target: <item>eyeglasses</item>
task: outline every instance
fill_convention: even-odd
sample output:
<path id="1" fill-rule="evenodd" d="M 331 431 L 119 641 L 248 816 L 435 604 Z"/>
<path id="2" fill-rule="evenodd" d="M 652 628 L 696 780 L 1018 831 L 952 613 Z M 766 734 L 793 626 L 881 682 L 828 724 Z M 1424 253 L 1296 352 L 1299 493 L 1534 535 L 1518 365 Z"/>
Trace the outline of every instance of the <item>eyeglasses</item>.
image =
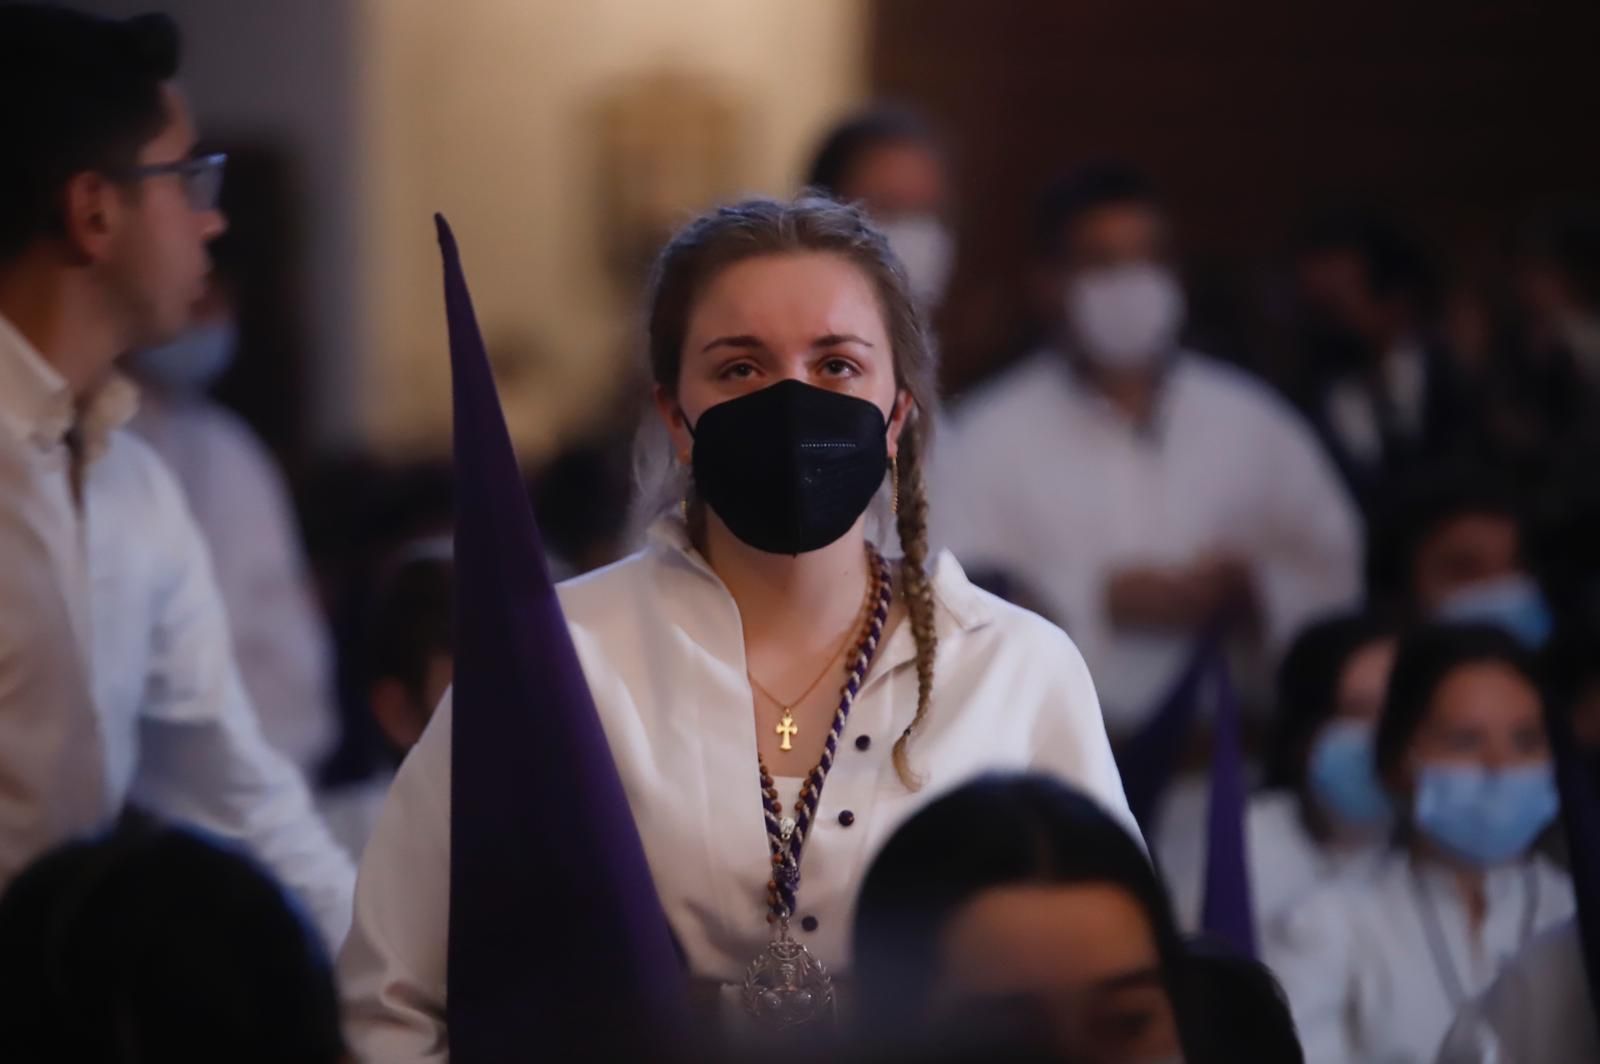
<path id="1" fill-rule="evenodd" d="M 178 175 L 183 181 L 186 195 L 193 210 L 201 212 L 215 210 L 218 205 L 227 158 L 226 154 L 218 153 L 165 163 L 140 166 L 127 171 L 125 176 L 127 180 L 138 181 L 166 175 Z"/>

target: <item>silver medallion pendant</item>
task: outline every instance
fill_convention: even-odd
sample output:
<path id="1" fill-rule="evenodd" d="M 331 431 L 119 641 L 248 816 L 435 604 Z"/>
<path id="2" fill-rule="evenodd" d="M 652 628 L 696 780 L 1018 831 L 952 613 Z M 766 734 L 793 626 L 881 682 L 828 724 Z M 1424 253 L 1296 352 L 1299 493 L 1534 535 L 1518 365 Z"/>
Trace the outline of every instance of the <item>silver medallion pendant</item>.
<path id="1" fill-rule="evenodd" d="M 743 990 L 743 999 L 746 1010 L 764 1026 L 774 1030 L 783 1030 L 833 1018 L 835 1002 L 832 981 L 824 965 L 813 956 L 807 948 L 790 938 L 786 924 L 781 927 L 778 935 L 747 968 Z"/>

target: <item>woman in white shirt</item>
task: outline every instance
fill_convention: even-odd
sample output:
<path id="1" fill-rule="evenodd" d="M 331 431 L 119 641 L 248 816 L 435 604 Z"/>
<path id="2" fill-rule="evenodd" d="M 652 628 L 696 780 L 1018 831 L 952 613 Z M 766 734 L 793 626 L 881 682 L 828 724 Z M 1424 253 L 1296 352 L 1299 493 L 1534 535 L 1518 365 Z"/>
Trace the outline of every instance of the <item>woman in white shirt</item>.
<path id="1" fill-rule="evenodd" d="M 742 983 L 777 935 L 789 934 L 835 976 L 849 971 L 849 920 L 868 858 L 898 824 L 932 798 L 985 771 L 1033 768 L 1070 780 L 1132 826 L 1091 682 L 1076 648 L 1061 631 L 972 587 L 948 554 L 929 564 L 922 469 L 934 375 L 924 327 L 888 246 L 854 209 L 807 199 L 792 204 L 751 200 L 693 222 L 662 253 L 651 295 L 649 347 L 655 398 L 685 490 L 638 555 L 561 587 L 561 602 L 645 848 L 655 886 L 690 971 L 726 1005 L 743 1009 Z M 401 771 L 363 861 L 355 926 L 340 962 L 358 1056 L 391 1061 L 445 1059 L 449 1042 L 444 1020 L 449 863 L 451 707 L 447 697 Z M 904 556 L 891 566 L 873 543 L 873 499 L 888 494 Z"/>
<path id="2" fill-rule="evenodd" d="M 1527 655 L 1511 637 L 1493 627 L 1435 624 L 1406 637 L 1400 649 L 1376 737 L 1375 761 L 1403 822 L 1396 846 L 1375 869 L 1332 882 L 1269 929 L 1266 953 L 1288 992 L 1310 1062 L 1363 1061 L 1402 1064 L 1431 1062 L 1457 1010 L 1489 985 L 1503 965 L 1539 931 L 1573 913 L 1573 893 L 1567 876 L 1532 849 L 1558 810 L 1540 694 Z"/>
<path id="3" fill-rule="evenodd" d="M 1265 790 L 1249 801 L 1246 823 L 1251 895 L 1259 942 L 1278 917 L 1333 875 L 1374 862 L 1381 853 L 1393 823 L 1391 804 L 1373 765 L 1373 739 L 1395 655 L 1397 627 L 1378 617 L 1349 613 L 1313 624 L 1296 638 L 1279 669 L 1272 735 L 1265 756 Z M 1206 833 L 1162 827 L 1156 847 L 1181 919 L 1190 927 L 1198 926 L 1206 857 Z"/>

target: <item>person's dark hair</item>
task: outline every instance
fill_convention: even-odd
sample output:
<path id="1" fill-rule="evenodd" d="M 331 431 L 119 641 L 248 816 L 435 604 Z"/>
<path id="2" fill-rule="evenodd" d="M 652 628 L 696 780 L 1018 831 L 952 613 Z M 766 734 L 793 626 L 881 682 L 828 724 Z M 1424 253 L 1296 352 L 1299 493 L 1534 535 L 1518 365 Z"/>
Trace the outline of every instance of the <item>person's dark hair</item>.
<path id="1" fill-rule="evenodd" d="M 1067 231 L 1089 212 L 1109 205 L 1138 205 L 1159 208 L 1160 200 L 1153 184 L 1143 173 L 1121 163 L 1101 162 L 1080 167 L 1051 183 L 1040 196 L 1035 208 L 1033 228 L 1033 246 L 1036 257 L 1047 260 L 1060 257 L 1065 251 L 1068 240 Z"/>
<path id="2" fill-rule="evenodd" d="M 369 669 L 371 680 L 396 679 L 419 702 L 425 695 L 428 664 L 433 655 L 454 655 L 454 566 L 451 558 L 442 554 L 420 553 L 420 546 L 412 546 L 394 562 L 375 595 L 370 626 Z"/>
<path id="3" fill-rule="evenodd" d="M 1493 471 L 1471 466 L 1449 465 L 1420 469 L 1395 482 L 1376 502 L 1368 528 L 1364 579 L 1369 603 L 1414 614 L 1414 569 L 1418 554 L 1429 539 L 1446 524 L 1463 517 L 1484 515 L 1504 518 L 1516 524 L 1521 537 L 1528 531 L 1521 503 L 1512 489 Z"/>
<path id="4" fill-rule="evenodd" d="M 1248 1062 L 1252 1064 L 1302 1064 L 1305 1058 L 1287 998 L 1271 971 L 1260 962 L 1241 956 L 1225 945 L 1204 939 L 1190 942 L 1185 977 L 1188 997 L 1196 1015 L 1206 1017 L 1199 1030 L 1200 1046 L 1187 1059 L 1198 1062 Z"/>
<path id="5" fill-rule="evenodd" d="M 1336 715 L 1341 678 L 1350 660 L 1365 647 L 1399 635 L 1400 625 L 1374 614 L 1344 614 L 1321 620 L 1299 633 L 1278 668 L 1274 714 L 1264 759 L 1264 785 L 1301 792 L 1305 784 L 1307 757 L 1315 734 Z"/>
<path id="6" fill-rule="evenodd" d="M 0 262 L 14 257 L 38 239 L 62 233 L 62 193 L 67 182 L 76 174 L 94 170 L 115 177 L 133 169 L 143 146 L 160 133 L 168 121 L 160 88 L 177 74 L 181 46 L 176 24 L 165 15 L 149 14 L 119 22 L 54 6 L 30 4 L 0 4 L 0 100 L 0 140 L 7 158 L 0 170 Z"/>
<path id="7" fill-rule="evenodd" d="M 1341 207 L 1317 213 L 1305 221 L 1294 238 L 1292 252 L 1297 259 L 1337 253 L 1352 254 L 1360 260 L 1372 292 L 1380 298 L 1407 299 L 1416 308 L 1425 309 L 1434 303 L 1436 282 L 1433 270 L 1420 246 L 1394 222 L 1379 213 L 1362 208 Z"/>
<path id="8" fill-rule="evenodd" d="M 849 261 L 873 283 L 887 326 L 897 386 L 911 396 L 914 408 L 901 433 L 898 454 L 899 500 L 897 529 L 903 553 L 900 580 L 917 649 L 918 701 L 915 716 L 894 745 L 894 761 L 901 779 L 909 787 L 919 786 L 909 761 L 909 740 L 926 719 L 931 703 L 937 643 L 932 586 L 927 567 L 929 550 L 928 503 L 924 471 L 936 401 L 935 360 L 927 329 L 910 290 L 904 270 L 879 231 L 870 225 L 859 209 L 819 198 L 802 198 L 788 203 L 759 198 L 719 208 L 692 221 L 667 244 L 654 267 L 649 287 L 648 348 L 652 379 L 667 395 L 677 395 L 683 347 L 692 310 L 707 285 L 728 268 L 753 258 L 807 252 L 828 252 Z M 700 506 L 691 496 L 691 521 Z"/>
<path id="9" fill-rule="evenodd" d="M 1192 1038 L 1180 986 L 1183 948 L 1166 893 L 1150 861 L 1128 830 L 1090 798 L 1063 784 L 1044 776 L 994 776 L 971 782 L 929 804 L 897 830 L 875 859 L 863 882 L 854 927 L 855 973 L 864 1021 L 884 1031 L 911 1031 L 925 1014 L 939 975 L 938 947 L 941 928 L 967 903 L 989 889 L 1016 884 L 1108 883 L 1123 889 L 1136 901 L 1150 923 L 1185 1047 Z"/>
<path id="10" fill-rule="evenodd" d="M 243 855 L 192 832 L 136 821 L 101 839 L 71 843 L 43 857 L 14 880 L 0 901 L 0 999 L 5 1001 L 6 1021 L 0 1024 L 0 1058 L 9 1061 L 94 1061 L 104 1064 L 212 1059 L 244 1064 L 333 1064 L 344 1057 L 337 992 L 329 963 L 312 931 L 271 878 Z"/>
<path id="11" fill-rule="evenodd" d="M 1533 657 L 1515 638 L 1496 625 L 1483 624 L 1431 623 L 1417 628 L 1401 640 L 1375 739 L 1375 757 L 1380 776 L 1392 787 L 1407 752 L 1430 712 L 1436 692 L 1453 672 L 1465 666 L 1488 663 L 1501 664 L 1515 671 L 1539 690 L 1538 671 Z"/>
<path id="12" fill-rule="evenodd" d="M 913 111 L 893 105 L 880 104 L 853 114 L 831 128 L 820 143 L 807 173 L 806 183 L 809 188 L 841 202 L 850 198 L 848 191 L 860 163 L 874 150 L 890 145 L 915 144 L 939 153 L 941 146 L 931 127 Z"/>
<path id="13" fill-rule="evenodd" d="M 530 492 L 539 527 L 550 552 L 579 571 L 613 560 L 614 555 L 596 560 L 597 554 L 606 554 L 624 540 L 632 491 L 629 438 L 626 433 L 605 436 L 566 447 L 556 454 L 531 481 Z"/>

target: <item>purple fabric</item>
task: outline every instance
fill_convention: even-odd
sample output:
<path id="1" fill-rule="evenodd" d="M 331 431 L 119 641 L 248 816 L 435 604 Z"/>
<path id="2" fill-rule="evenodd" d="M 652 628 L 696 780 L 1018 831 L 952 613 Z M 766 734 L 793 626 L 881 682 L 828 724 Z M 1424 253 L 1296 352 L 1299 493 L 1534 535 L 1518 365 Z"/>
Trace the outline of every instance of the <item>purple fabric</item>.
<path id="1" fill-rule="evenodd" d="M 1226 656 L 1218 645 L 1213 644 L 1210 674 L 1215 693 L 1214 731 L 1207 830 L 1207 858 L 1201 924 L 1203 931 L 1227 942 L 1244 955 L 1254 958 L 1257 954 L 1245 829 L 1246 785 L 1241 744 L 1239 707 Z"/>
<path id="2" fill-rule="evenodd" d="M 1160 799 L 1171 782 L 1193 730 L 1204 683 L 1213 666 L 1214 640 L 1208 637 L 1197 641 L 1193 654 L 1161 704 L 1140 731 L 1117 748 L 1116 758 L 1130 809 L 1147 836 L 1154 828 L 1153 818 L 1159 810 Z"/>
<path id="3" fill-rule="evenodd" d="M 1130 808 L 1147 835 L 1151 834 L 1161 798 L 1172 781 L 1209 687 L 1215 701 L 1212 763 L 1207 821 L 1207 856 L 1201 923 L 1203 931 L 1222 940 L 1249 957 L 1257 955 L 1245 836 L 1246 778 L 1242 757 L 1239 710 L 1220 631 L 1211 631 L 1198 639 L 1191 659 L 1156 712 L 1142 730 L 1118 750 L 1117 758 Z"/>
<path id="4" fill-rule="evenodd" d="M 456 663 L 453 701 L 450 882 L 447 1013 L 451 1055 L 456 1064 L 489 1064 L 537 1058 L 573 1045 L 597 1060 L 665 1044 L 684 1031 L 686 981 L 625 794 L 547 569 L 542 543 L 514 454 L 451 231 L 442 217 L 436 217 L 443 262 L 453 380 L 456 495 Z"/>

